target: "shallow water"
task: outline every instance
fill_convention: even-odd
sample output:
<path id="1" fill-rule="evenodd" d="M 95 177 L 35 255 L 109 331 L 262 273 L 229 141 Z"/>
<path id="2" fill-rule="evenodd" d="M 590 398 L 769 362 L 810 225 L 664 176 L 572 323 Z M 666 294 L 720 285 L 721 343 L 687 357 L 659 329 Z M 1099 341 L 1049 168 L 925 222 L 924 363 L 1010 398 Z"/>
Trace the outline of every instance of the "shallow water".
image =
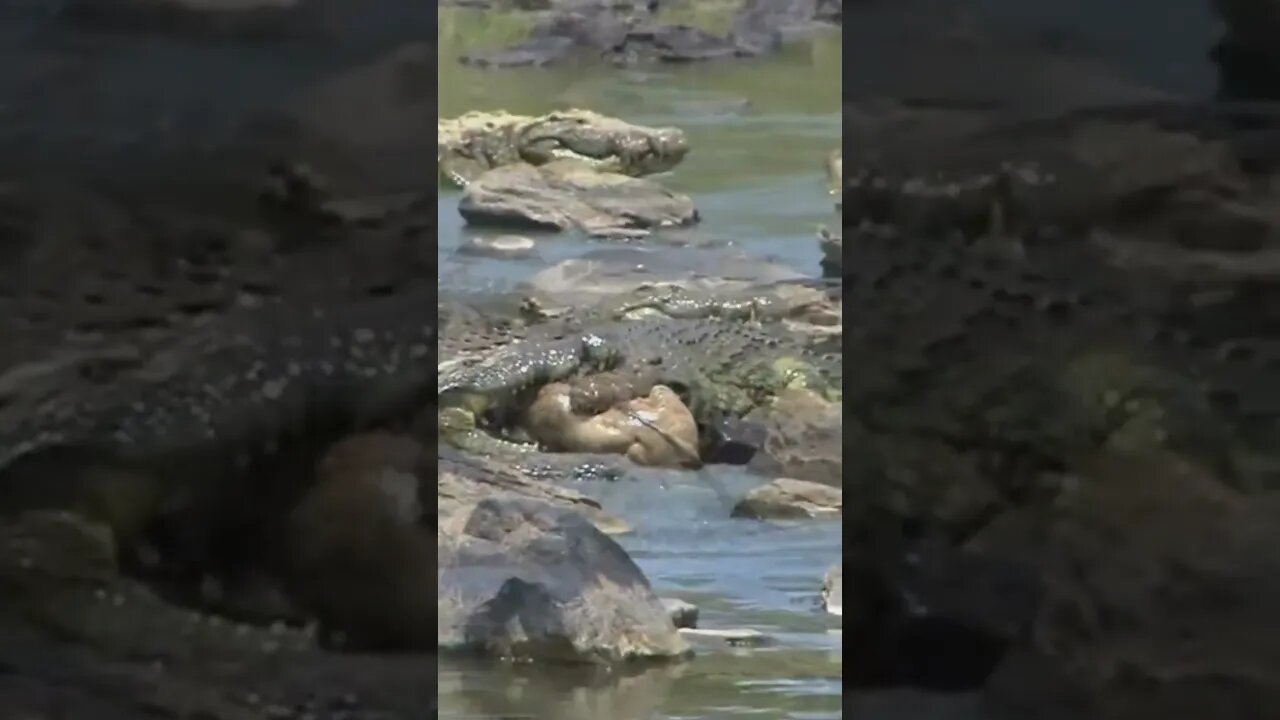
<path id="1" fill-rule="evenodd" d="M 622 70 L 604 68 L 528 69 L 488 72 L 462 67 L 454 60 L 464 50 L 457 37 L 484 38 L 479 43 L 497 43 L 510 34 L 483 23 L 483 14 L 462 11 L 442 14 L 439 50 L 440 115 L 448 118 L 469 110 L 502 110 L 533 113 L 568 107 L 584 107 L 642 124 L 679 126 L 689 134 L 692 150 L 684 162 L 660 181 L 693 196 L 703 219 L 697 228 L 659 234 L 645 243 L 656 248 L 666 245 L 732 246 L 762 257 L 772 257 L 808 275 L 817 274 L 820 255 L 815 235 L 818 224 L 838 222 L 825 189 L 824 160 L 840 142 L 840 36 L 837 31 L 789 48 L 781 57 L 760 62 Z M 457 193 L 441 193 L 438 214 L 442 290 L 487 288 L 507 289 L 541 267 L 596 250 L 609 243 L 571 235 L 524 233 L 538 242 L 538 258 L 523 262 L 475 260 L 454 255 L 458 242 L 468 232 L 456 210 Z"/>
<path id="2" fill-rule="evenodd" d="M 716 642 L 695 642 L 696 658 L 679 666 L 651 669 L 636 676 L 594 679 L 586 688 L 570 680 L 583 673 L 582 669 L 520 676 L 513 670 L 442 664 L 440 679 L 442 717 L 463 718 L 522 717 L 572 720 L 594 718 L 705 718 L 757 717 L 823 720 L 841 717 L 841 621 L 820 611 L 817 595 L 822 575 L 840 557 L 841 531 L 840 522 L 777 524 L 727 518 L 733 499 L 762 481 L 732 469 L 721 468 L 697 474 L 651 471 L 634 480 L 577 486 L 632 522 L 636 532 L 620 540 L 663 596 L 682 598 L 700 607 L 700 628 L 751 628 L 767 634 L 776 644 L 760 648 L 738 649 Z"/>
<path id="3" fill-rule="evenodd" d="M 637 528 L 621 541 L 663 595 L 687 600 L 700 607 L 700 628 L 755 628 L 777 641 L 765 649 L 733 649 L 721 643 L 694 645 L 698 655 L 692 662 L 622 678 L 581 678 L 582 671 L 518 671 L 484 666 L 441 665 L 441 717 L 591 719 L 768 717 L 819 720 L 841 717 L 841 623 L 820 610 L 817 598 L 824 572 L 840 559 L 841 531 L 839 522 L 779 526 L 727 518 L 733 500 L 763 480 L 735 471 L 720 471 L 712 479 L 686 474 L 656 473 L 639 481 L 580 487 Z M 689 134 L 692 150 L 684 162 L 660 181 L 692 196 L 704 219 L 696 229 L 661 234 L 642 243 L 659 250 L 667 261 L 711 266 L 730 251 L 772 259 L 810 277 L 818 273 L 817 225 L 838 222 L 825 185 L 824 160 L 840 141 L 840 37 L 837 31 L 797 45 L 771 61 L 633 71 L 602 69 L 479 71 L 458 66 L 459 36 L 497 43 L 509 36 L 499 22 L 482 26 L 479 13 L 458 12 L 442 15 L 439 52 L 441 117 L 482 108 L 534 113 L 565 107 L 584 107 L 642 124 L 679 126 Z M 442 290 L 508 289 L 549 264 L 598 252 L 612 244 L 575 235 L 527 234 L 538 242 L 538 258 L 526 261 L 473 260 L 453 254 L 467 232 L 456 210 L 457 192 L 443 192 L 439 201 L 439 256 Z"/>

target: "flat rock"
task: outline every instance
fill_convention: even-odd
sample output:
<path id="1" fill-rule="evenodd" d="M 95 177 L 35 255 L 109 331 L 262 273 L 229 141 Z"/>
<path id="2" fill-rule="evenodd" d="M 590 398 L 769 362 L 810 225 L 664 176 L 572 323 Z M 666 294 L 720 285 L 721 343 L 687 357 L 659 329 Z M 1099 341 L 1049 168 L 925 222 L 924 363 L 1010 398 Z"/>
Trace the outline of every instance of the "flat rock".
<path id="1" fill-rule="evenodd" d="M 486 173 L 468 186 L 459 204 L 459 211 L 468 223 L 479 226 L 509 227 L 536 230 L 579 230 L 595 236 L 614 237 L 642 237 L 657 229 L 691 225 L 700 219 L 690 197 L 667 190 L 653 180 L 597 171 L 569 160 L 538 166 L 523 164 L 500 167 Z"/>
<path id="2" fill-rule="evenodd" d="M 717 248 L 710 250 L 689 250 L 673 253 L 668 249 L 649 246 L 604 246 L 577 257 L 565 260 L 540 271 L 527 280 L 527 288 L 534 297 L 547 306 L 589 306 L 622 296 L 633 295 L 645 288 L 656 286 L 674 286 L 697 293 L 728 294 L 764 284 L 803 280 L 807 275 L 781 262 L 730 248 Z"/>
<path id="3" fill-rule="evenodd" d="M 480 459 L 449 457 L 441 459 L 438 477 L 438 513 L 443 516 L 462 506 L 478 502 L 484 498 L 501 497 L 535 499 L 577 512 L 606 534 L 624 534 L 631 531 L 631 527 L 623 520 L 603 510 L 598 502 L 576 491 L 533 478 L 524 473 Z"/>

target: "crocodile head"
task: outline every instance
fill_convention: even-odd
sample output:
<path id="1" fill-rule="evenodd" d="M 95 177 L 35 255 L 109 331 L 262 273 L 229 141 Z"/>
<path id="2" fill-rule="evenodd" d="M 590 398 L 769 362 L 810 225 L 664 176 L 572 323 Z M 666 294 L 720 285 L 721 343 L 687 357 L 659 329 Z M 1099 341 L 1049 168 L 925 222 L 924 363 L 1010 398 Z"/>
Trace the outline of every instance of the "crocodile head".
<path id="1" fill-rule="evenodd" d="M 673 127 L 644 127 L 586 110 L 568 110 L 550 113 L 525 124 L 515 139 L 521 159 L 532 164 L 544 164 L 554 160 L 571 159 L 587 163 L 599 170 L 637 176 L 659 173 L 675 167 L 688 152 L 688 141 L 683 131 Z"/>
<path id="2" fill-rule="evenodd" d="M 487 435 L 479 430 L 479 417 L 488 414 L 500 416 L 514 412 L 523 405 L 519 400 L 548 382 L 561 380 L 581 371 L 590 372 L 607 369 L 620 362 L 620 354 L 605 338 L 589 333 L 556 334 L 531 343 L 511 336 L 505 344 L 494 340 L 491 333 L 479 329 L 473 334 L 464 329 L 441 343 L 444 347 L 437 370 L 440 437 L 456 446 L 484 453 L 509 454 L 527 449 Z M 467 336 L 472 334 L 483 336 L 480 342 Z"/>

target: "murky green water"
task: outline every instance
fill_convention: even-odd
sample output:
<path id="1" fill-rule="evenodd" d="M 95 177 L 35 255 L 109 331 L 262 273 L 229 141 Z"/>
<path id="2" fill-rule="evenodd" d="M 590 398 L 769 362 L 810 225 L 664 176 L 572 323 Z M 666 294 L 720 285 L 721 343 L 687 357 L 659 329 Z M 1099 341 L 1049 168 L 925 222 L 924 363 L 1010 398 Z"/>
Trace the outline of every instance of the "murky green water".
<path id="1" fill-rule="evenodd" d="M 442 664 L 440 680 L 442 718 L 545 718 L 552 720 L 751 717 L 820 719 L 841 717 L 841 636 L 839 619 L 821 613 L 817 597 L 824 571 L 840 559 L 840 523 L 774 525 L 728 519 L 729 502 L 763 480 L 724 470 L 709 485 L 705 477 L 656 473 L 639 481 L 583 488 L 632 523 L 637 532 L 622 541 L 664 596 L 681 597 L 701 607 L 701 627 L 758 629 L 777 640 L 774 646 L 758 649 L 734 649 L 718 644 L 695 645 L 699 655 L 689 663 L 621 677 L 586 677 L 583 670 L 542 670 Z M 783 262 L 810 276 L 818 273 L 817 225 L 837 221 L 825 188 L 823 159 L 840 141 L 840 38 L 837 32 L 792 47 L 769 61 L 633 70 L 597 68 L 487 72 L 461 67 L 455 61 L 466 37 L 471 47 L 500 44 L 517 32 L 506 20 L 463 10 L 440 15 L 440 114 L 447 117 L 477 108 L 537 113 L 564 107 L 584 107 L 645 124 L 677 125 L 689 133 L 693 149 L 683 164 L 660 181 L 692 195 L 704 219 L 698 228 L 646 241 L 673 254 L 743 250 Z M 466 231 L 456 210 L 457 193 L 441 193 L 439 207 L 441 283 L 448 289 L 505 288 L 558 261 L 601 249 L 601 242 L 574 235 L 531 235 L 539 244 L 539 258 L 521 263 L 456 257 L 454 250 Z"/>

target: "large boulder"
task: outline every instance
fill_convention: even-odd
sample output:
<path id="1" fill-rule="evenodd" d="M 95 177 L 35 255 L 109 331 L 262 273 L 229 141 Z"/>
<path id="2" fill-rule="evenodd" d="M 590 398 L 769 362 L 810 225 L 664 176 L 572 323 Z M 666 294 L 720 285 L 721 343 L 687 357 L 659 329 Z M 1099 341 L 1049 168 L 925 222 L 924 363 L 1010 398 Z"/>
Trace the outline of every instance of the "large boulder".
<path id="1" fill-rule="evenodd" d="M 448 516 L 441 516 L 438 532 L 439 583 L 438 634 L 440 649 L 478 651 L 497 656 L 526 660 L 610 663 L 633 659 L 678 658 L 688 654 L 688 647 L 644 575 L 622 548 L 575 512 L 531 499 L 493 498 L 459 508 Z"/>

